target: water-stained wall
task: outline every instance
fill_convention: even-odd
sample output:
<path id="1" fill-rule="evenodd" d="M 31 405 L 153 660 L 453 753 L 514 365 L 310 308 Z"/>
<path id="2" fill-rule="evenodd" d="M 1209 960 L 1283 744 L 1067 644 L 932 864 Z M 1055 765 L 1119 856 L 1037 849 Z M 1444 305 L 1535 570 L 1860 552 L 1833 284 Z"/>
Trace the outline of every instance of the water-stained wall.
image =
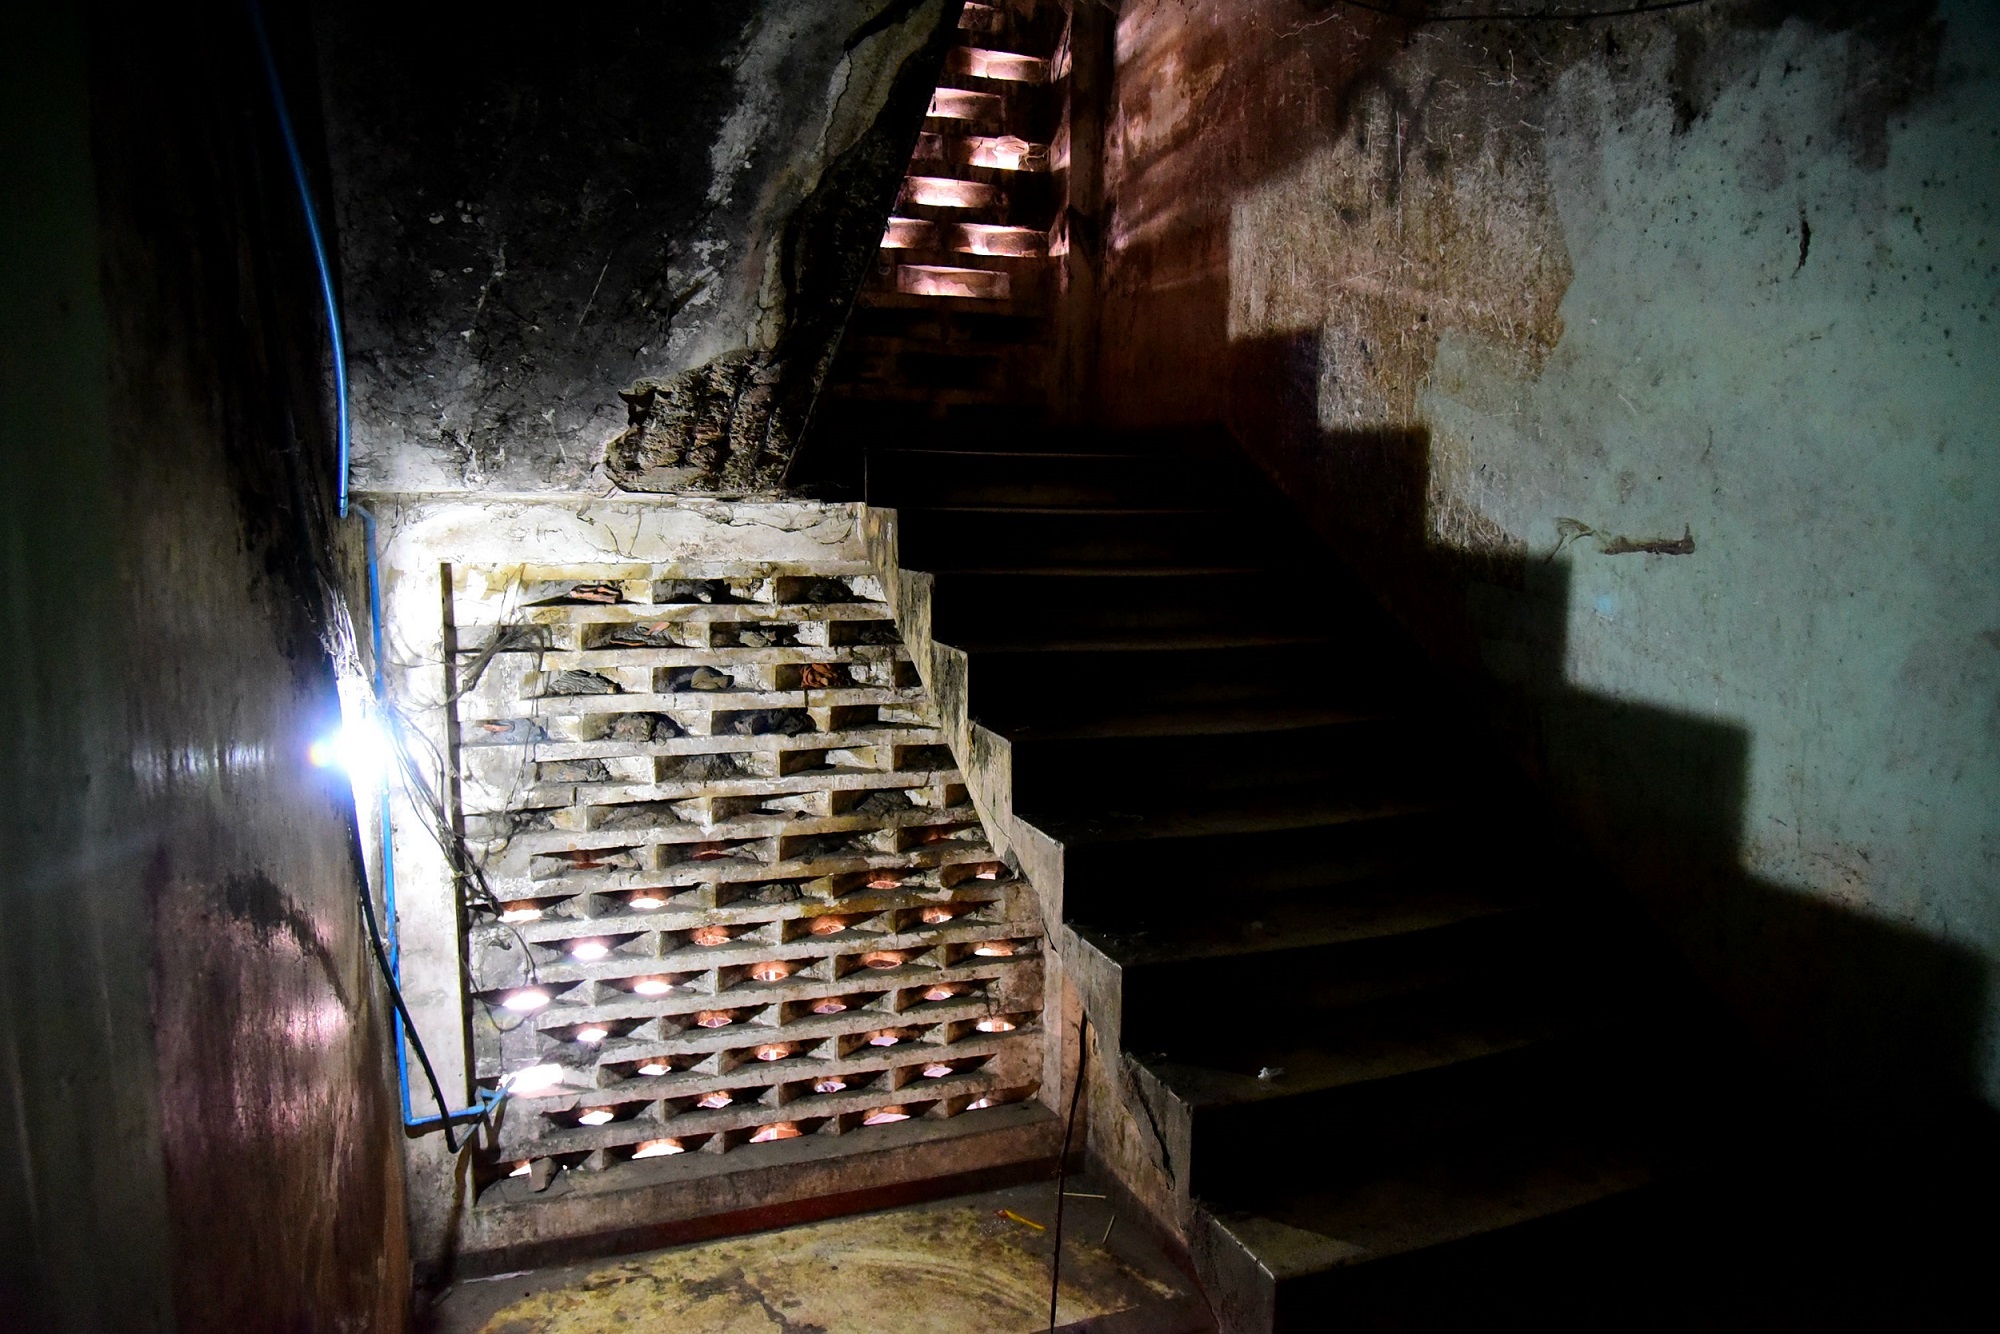
<path id="1" fill-rule="evenodd" d="M 1594 23 L 1408 22 L 1320 0 L 1127 0 L 1119 20 L 1102 388 L 1108 416 L 1124 423 L 1223 417 L 1440 656 L 1491 688 L 1498 714 L 1542 782 L 1762 1038 L 1853 1090 L 2000 1093 L 2000 1019 L 1991 972 L 2000 955 L 2000 466 L 1994 454 L 2000 176 L 2000 25 L 1979 3 L 1718 3 Z M 1509 6 L 1432 4 L 1431 16 Z"/>
<path id="2" fill-rule="evenodd" d="M 346 779 L 310 767 L 306 748 L 338 718 L 325 633 L 333 447 L 323 407 L 321 320 L 305 237 L 244 12 L 221 8 L 22 16 L 1 52 L 5 178 L 0 207 L 0 441 L 0 848 L 0 1327 L 39 1330 L 397 1330 L 409 1309 L 399 1152 L 382 1001 L 358 924 L 360 867 Z M 280 23 L 279 42 L 296 76 L 297 33 Z"/>
<path id="3" fill-rule="evenodd" d="M 516 24 L 476 5 L 388 5 L 361 1 L 320 7 L 319 28 L 355 391 L 357 486 L 382 490 L 535 491 L 587 488 L 740 493 L 774 487 L 788 460 L 876 244 L 957 21 L 957 0 L 846 0 L 663 4 L 636 10 L 576 5 Z"/>

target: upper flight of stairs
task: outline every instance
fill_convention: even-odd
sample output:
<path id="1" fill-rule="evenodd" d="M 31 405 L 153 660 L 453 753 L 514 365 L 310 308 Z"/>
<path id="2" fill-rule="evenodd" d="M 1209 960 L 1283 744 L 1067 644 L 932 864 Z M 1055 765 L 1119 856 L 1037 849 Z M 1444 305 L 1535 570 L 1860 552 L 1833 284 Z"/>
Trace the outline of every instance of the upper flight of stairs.
<path id="1" fill-rule="evenodd" d="M 1391 621 L 1319 551 L 1219 433 L 1122 437 L 1045 429 L 1025 434 L 886 432 L 868 458 L 868 538 L 904 632 L 935 693 L 982 814 L 1036 884 L 1053 940 L 1106 1050 L 1122 1052 L 1122 1082 L 1172 1184 L 1173 1206 L 1224 1330 L 1315 1329 L 1380 1290 L 1384 1273 L 1423 1293 L 1510 1247 L 1545 1262 L 1590 1251 L 1601 1271 L 1645 1245 L 1631 1221 L 1685 1162 L 1700 1156 L 1710 1087 L 1670 976 L 1589 870 L 1564 852 L 1504 765 L 1475 741 Z M 1534 1265 L 1519 1256 L 1501 1267 L 1535 1314 Z"/>
<path id="2" fill-rule="evenodd" d="M 958 39 L 919 136 L 902 191 L 885 228 L 877 264 L 859 294 L 839 350 L 815 409 L 810 450 L 788 482 L 815 488 L 842 474 L 886 424 L 939 426 L 974 420 L 1032 422 L 1044 416 L 1049 402 L 1057 263 L 1064 252 L 1063 191 L 1068 160 L 1064 106 L 1068 65 L 1065 8 L 1054 0 L 1014 0 L 998 4 L 966 3 L 961 14 Z"/>

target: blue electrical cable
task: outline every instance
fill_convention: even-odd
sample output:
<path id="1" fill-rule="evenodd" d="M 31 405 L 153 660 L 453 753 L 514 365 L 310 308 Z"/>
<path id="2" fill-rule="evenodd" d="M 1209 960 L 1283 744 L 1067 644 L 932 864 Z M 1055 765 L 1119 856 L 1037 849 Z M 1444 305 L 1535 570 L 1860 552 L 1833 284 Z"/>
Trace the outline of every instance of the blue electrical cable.
<path id="1" fill-rule="evenodd" d="M 277 67 L 261 11 L 261 4 L 252 0 L 248 8 L 270 90 L 275 113 L 309 233 L 326 312 L 335 381 L 338 456 L 337 467 L 338 515 L 345 519 L 349 509 L 350 440 L 349 393 L 343 331 L 326 244 Z"/>
<path id="2" fill-rule="evenodd" d="M 395 1046 L 402 1123 L 408 1128 L 442 1127 L 449 1151 L 455 1156 L 461 1145 L 452 1134 L 452 1125 L 484 1121 L 506 1100 L 506 1089 L 482 1091 L 471 1109 L 449 1111 L 443 1090 L 401 994 L 393 840 L 388 812 L 389 786 L 386 772 L 380 782 L 381 861 L 387 933 L 382 932 L 366 885 L 361 890 L 362 907 L 371 947 L 383 972 L 403 1031 Z M 349 514 L 350 429 L 349 391 L 343 331 L 325 240 L 259 2 L 251 0 L 249 14 L 262 60 L 275 113 L 309 233 L 326 312 L 335 379 L 338 451 L 338 515 L 344 519 Z M 394 721 L 387 708 L 383 622 L 374 518 L 363 509 L 373 669 L 372 692 L 379 715 Z M 413 1116 L 407 1050 L 413 1046 L 441 1114 L 423 1117 Z"/>

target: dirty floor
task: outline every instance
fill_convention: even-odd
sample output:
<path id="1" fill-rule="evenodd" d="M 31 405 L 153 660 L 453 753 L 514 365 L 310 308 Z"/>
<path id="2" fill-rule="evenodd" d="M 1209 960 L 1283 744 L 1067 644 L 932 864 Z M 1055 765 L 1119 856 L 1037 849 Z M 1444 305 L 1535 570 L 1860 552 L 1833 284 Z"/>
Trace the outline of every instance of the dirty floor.
<path id="1" fill-rule="evenodd" d="M 596 1334 L 600 1331 L 658 1329 L 688 1334 L 1025 1334 L 1047 1329 L 1055 1184 L 1043 1183 L 611 1259 L 462 1282 L 447 1291 L 436 1309 L 435 1334 Z M 1125 1313 L 1135 1329 L 1191 1334 L 1209 1328 L 1191 1285 L 1134 1223 L 1119 1218 L 1088 1180 L 1071 1180 L 1066 1208 L 1058 1326 Z"/>

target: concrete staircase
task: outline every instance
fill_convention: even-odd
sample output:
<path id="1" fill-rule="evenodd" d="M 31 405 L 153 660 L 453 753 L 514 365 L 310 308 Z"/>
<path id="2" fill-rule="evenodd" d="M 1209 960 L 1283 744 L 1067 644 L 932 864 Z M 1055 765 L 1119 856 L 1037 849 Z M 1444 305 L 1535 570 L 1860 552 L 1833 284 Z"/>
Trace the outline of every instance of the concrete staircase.
<path id="1" fill-rule="evenodd" d="M 1127 1104 L 1224 1331 L 1488 1325 L 1505 1309 L 1547 1322 L 1558 1289 L 1623 1281 L 1661 1236 L 1665 1184 L 1700 1154 L 1708 1088 L 1672 972 L 1622 918 L 1611 892 L 1550 833 L 1508 766 L 1483 750 L 1388 617 L 1322 553 L 1222 435 L 885 431 L 867 457 L 867 538 L 896 616 L 990 831 L 1036 884 L 1053 948 L 1081 994 Z"/>

